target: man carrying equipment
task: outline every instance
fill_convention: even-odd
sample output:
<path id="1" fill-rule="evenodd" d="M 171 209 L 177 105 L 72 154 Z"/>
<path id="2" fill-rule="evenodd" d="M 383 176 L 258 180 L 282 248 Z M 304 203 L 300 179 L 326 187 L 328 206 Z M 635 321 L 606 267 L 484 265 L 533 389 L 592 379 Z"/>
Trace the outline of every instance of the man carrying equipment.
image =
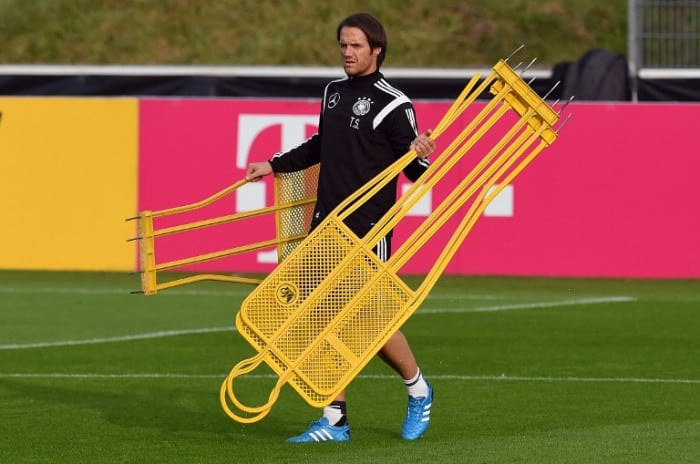
<path id="1" fill-rule="evenodd" d="M 436 149 L 429 132 L 418 133 L 414 108 L 409 98 L 386 81 L 379 70 L 386 54 L 387 40 L 384 26 L 369 13 L 357 13 L 340 22 L 336 32 L 347 77 L 329 83 L 324 91 L 317 133 L 298 146 L 286 152 L 275 154 L 269 161 L 252 163 L 247 167 L 246 180 L 255 181 L 273 172 L 293 172 L 320 163 L 317 197 L 311 228 L 315 227 L 342 201 L 408 151 L 414 149 L 418 157 L 403 171 L 410 180 L 415 181 L 429 165 L 428 156 Z M 424 379 L 405 336 L 398 330 L 379 352 L 379 356 L 402 377 L 408 391 L 408 410 L 402 426 L 402 439 L 413 440 L 420 438 L 428 428 L 433 396 L 432 386 Z M 346 408 L 346 395 L 343 391 L 331 404 L 323 409 L 323 416 L 305 432 L 288 440 L 295 443 L 307 443 L 331 441 L 348 441 L 350 437 Z M 359 237 L 363 237 L 394 203 L 396 198 L 397 179 L 395 179 L 347 218 L 346 225 Z M 377 244 L 374 251 L 382 261 L 388 260 L 391 252 L 391 233 Z"/>

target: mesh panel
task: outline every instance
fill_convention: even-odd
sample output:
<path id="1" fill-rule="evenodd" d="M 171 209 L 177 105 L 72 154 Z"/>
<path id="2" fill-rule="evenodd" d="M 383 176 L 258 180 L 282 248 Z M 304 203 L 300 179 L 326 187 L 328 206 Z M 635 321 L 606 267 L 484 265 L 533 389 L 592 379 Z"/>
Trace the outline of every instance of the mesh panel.
<path id="1" fill-rule="evenodd" d="M 362 358 L 371 347 L 370 343 L 378 338 L 385 330 L 401 313 L 410 300 L 410 296 L 400 287 L 395 283 L 390 275 L 384 273 L 377 282 L 361 298 L 337 325 L 334 333 L 341 342 L 358 358 Z"/>
<path id="2" fill-rule="evenodd" d="M 364 361 L 368 352 L 375 348 L 376 342 L 411 299 L 394 275 L 382 271 L 382 264 L 372 251 L 360 247 L 355 236 L 346 232 L 340 223 L 330 222 L 300 246 L 299 252 L 282 263 L 272 275 L 259 286 L 257 292 L 245 302 L 240 312 L 241 332 L 258 350 L 269 349 L 268 363 L 283 371 L 296 370 L 289 382 L 312 403 L 323 402 L 360 362 Z"/>
<path id="3" fill-rule="evenodd" d="M 275 174 L 275 188 L 276 204 L 280 206 L 304 200 L 315 200 L 319 169 L 318 164 L 301 171 Z M 306 204 L 283 209 L 277 212 L 278 239 L 283 240 L 293 236 L 306 235 L 310 227 L 315 202 L 311 201 Z M 302 239 L 297 239 L 279 245 L 278 250 L 279 261 L 284 260 L 298 245 Z"/>

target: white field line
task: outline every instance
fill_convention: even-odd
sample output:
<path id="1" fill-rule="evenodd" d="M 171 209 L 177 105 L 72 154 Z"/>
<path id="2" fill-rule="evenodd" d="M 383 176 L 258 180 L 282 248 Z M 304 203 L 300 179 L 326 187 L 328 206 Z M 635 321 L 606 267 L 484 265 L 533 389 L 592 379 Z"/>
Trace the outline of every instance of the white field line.
<path id="1" fill-rule="evenodd" d="M 199 334 L 221 332 L 231 331 L 232 332 L 236 330 L 232 325 L 228 327 L 220 327 L 193 329 L 164 331 L 111 337 L 86 339 L 80 340 L 69 340 L 49 342 L 39 342 L 23 344 L 14 344 L 0 345 L 0 350 L 16 350 L 36 348 L 56 347 L 98 344 L 133 341 L 136 340 L 151 339 L 193 334 Z"/>
<path id="2" fill-rule="evenodd" d="M 0 287 L 0 293 L 15 293 L 19 294 L 23 293 L 32 294 L 62 294 L 93 295 L 121 295 L 137 297 L 141 295 L 130 295 L 132 291 L 137 290 L 137 287 L 126 289 L 103 289 L 87 288 L 41 287 Z M 194 290 L 166 290 L 158 293 L 158 296 L 219 296 L 244 296 L 250 293 L 245 291 L 216 291 Z"/>
<path id="3" fill-rule="evenodd" d="M 19 294 L 46 293 L 50 294 L 105 295 L 130 295 L 132 291 L 138 290 L 136 286 L 132 288 L 114 289 L 106 289 L 84 288 L 76 287 L 72 288 L 58 287 L 12 287 L 0 285 L 0 293 Z M 188 290 L 177 288 L 164 290 L 158 293 L 157 296 L 246 296 L 250 294 L 253 289 L 252 285 L 250 290 L 230 290 L 226 291 L 208 290 Z M 447 294 L 435 293 L 428 295 L 427 300 L 516 300 L 522 297 L 511 295 L 512 296 L 470 292 L 466 293 Z M 684 302 L 691 302 L 700 301 L 700 296 L 694 296 L 684 295 L 675 297 L 674 296 L 673 301 Z"/>
<path id="4" fill-rule="evenodd" d="M 469 308 L 422 308 L 415 313 L 416 315 L 425 314 L 459 313 L 476 312 L 485 312 L 547 308 L 563 306 L 573 306 L 597 304 L 624 302 L 636 301 L 635 297 L 617 296 L 615 297 L 583 298 L 554 301 L 501 305 L 485 306 Z"/>
<path id="5" fill-rule="evenodd" d="M 0 286 L 0 293 L 19 294 L 62 294 L 69 295 L 73 294 L 80 295 L 129 295 L 136 288 L 128 289 L 111 289 L 48 287 L 6 287 Z M 195 290 L 171 289 L 161 291 L 155 296 L 247 296 L 252 290 L 252 286 L 250 291 L 245 291 L 241 290 L 235 291 Z M 427 297 L 428 300 L 510 300 L 518 297 L 489 294 L 468 293 L 458 294 L 432 294 Z"/>
<path id="6" fill-rule="evenodd" d="M 235 327 L 215 327 L 210 328 L 164 331 L 111 337 L 47 342 L 38 342 L 22 344 L 12 344 L 0 345 L 0 350 L 16 350 L 37 348 L 58 347 L 107 343 L 126 342 L 136 340 L 151 339 L 193 334 L 209 333 L 229 331 L 234 331 Z M 608 298 L 596 298 L 565 300 L 550 302 L 529 303 L 493 306 L 486 306 L 467 308 L 423 308 L 414 314 L 431 314 L 454 313 L 485 312 L 556 307 L 634 301 L 631 297 L 610 297 Z"/>
<path id="7" fill-rule="evenodd" d="M 430 379 L 436 380 L 464 382 L 477 381 L 498 382 L 496 381 L 515 382 L 571 383 L 620 383 L 643 384 L 683 384 L 700 385 L 700 379 L 649 378 L 635 377 L 587 377 L 565 376 L 560 377 L 550 376 L 512 376 L 503 374 L 498 376 L 480 375 L 431 375 Z M 167 373 L 130 373 L 116 374 L 94 373 L 10 373 L 0 373 L 0 378 L 25 378 L 80 379 L 219 379 L 223 380 L 226 376 L 222 374 L 189 374 Z M 368 375 L 359 375 L 357 379 L 378 380 L 397 380 L 395 375 Z M 273 379 L 278 377 L 272 374 L 264 375 L 248 374 L 246 378 L 257 379 Z"/>
<path id="8" fill-rule="evenodd" d="M 47 287 L 28 288 L 20 287 L 0 287 L 0 293 L 25 293 L 29 294 L 36 293 L 50 294 L 105 295 L 129 295 L 131 290 L 125 289 L 101 289 L 79 288 Z M 443 300 L 451 301 L 472 300 L 491 300 L 500 301 L 521 299 L 520 297 L 478 293 L 459 293 L 455 294 L 429 294 L 426 301 Z M 597 297 L 563 300 L 565 302 L 537 303 L 532 303 L 532 308 L 565 305 L 589 304 L 611 302 L 634 301 L 635 298 L 624 296 L 612 296 L 610 297 Z M 251 292 L 241 291 L 213 291 L 170 289 L 158 293 L 155 297 L 168 295 L 173 296 L 246 296 Z M 479 312 L 477 311 L 467 309 L 462 310 L 456 308 L 455 312 Z M 528 309 L 519 304 L 512 307 L 515 309 Z M 446 310 L 428 310 L 428 312 L 449 312 Z M 536 306 L 538 305 L 550 305 L 548 306 Z"/>

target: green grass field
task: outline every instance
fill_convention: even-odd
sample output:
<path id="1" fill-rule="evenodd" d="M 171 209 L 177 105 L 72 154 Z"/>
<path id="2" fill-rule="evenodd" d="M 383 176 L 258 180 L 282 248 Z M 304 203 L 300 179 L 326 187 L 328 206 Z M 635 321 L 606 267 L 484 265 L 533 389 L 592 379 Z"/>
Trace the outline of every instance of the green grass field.
<path id="1" fill-rule="evenodd" d="M 627 50 L 627 2 L 603 0 L 549 0 L 538 2 L 527 0 L 492 1 L 484 0 L 411 0 L 410 5 L 404 0 L 219 0 L 215 2 L 198 2 L 179 0 L 141 1 L 93 0 L 0 0 L 0 63 L 104 64 L 261 65 L 317 65 L 340 66 L 340 58 L 335 40 L 335 26 L 350 13 L 369 10 L 383 21 L 389 37 L 386 67 L 464 67 L 489 66 L 521 44 L 526 44 L 529 56 L 538 56 L 537 66 L 548 68 L 559 62 L 575 60 L 592 48 L 602 48 L 624 54 Z"/>
<path id="2" fill-rule="evenodd" d="M 253 351 L 233 329 L 234 314 L 251 287 L 217 283 L 181 287 L 149 297 L 128 294 L 138 286 L 138 277 L 120 274 L 0 272 L 0 463 L 66 462 L 271 463 L 609 463 L 700 463 L 700 283 L 696 281 L 653 281 L 443 277 L 421 309 L 403 327 L 436 394 L 431 427 L 423 439 L 408 444 L 398 437 L 405 406 L 405 388 L 387 367 L 374 360 L 349 389 L 352 442 L 339 445 L 288 445 L 284 439 L 300 432 L 319 414 L 286 386 L 269 416 L 254 425 L 238 425 L 223 414 L 218 402 L 219 385 L 232 366 Z M 274 379 L 258 374 L 242 381 L 243 394 L 267 393 Z"/>

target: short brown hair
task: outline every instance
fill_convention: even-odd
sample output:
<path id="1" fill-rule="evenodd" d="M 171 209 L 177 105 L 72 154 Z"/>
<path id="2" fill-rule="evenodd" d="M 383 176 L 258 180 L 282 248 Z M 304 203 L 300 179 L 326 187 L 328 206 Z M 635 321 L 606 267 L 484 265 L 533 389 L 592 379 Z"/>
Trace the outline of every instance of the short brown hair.
<path id="1" fill-rule="evenodd" d="M 348 17 L 341 22 L 337 29 L 337 39 L 340 40 L 340 32 L 343 27 L 356 27 L 363 31 L 368 41 L 370 48 L 374 49 L 380 46 L 381 50 L 377 58 L 377 68 L 379 68 L 384 60 L 387 48 L 387 34 L 381 22 L 375 17 L 368 13 L 356 13 Z"/>

